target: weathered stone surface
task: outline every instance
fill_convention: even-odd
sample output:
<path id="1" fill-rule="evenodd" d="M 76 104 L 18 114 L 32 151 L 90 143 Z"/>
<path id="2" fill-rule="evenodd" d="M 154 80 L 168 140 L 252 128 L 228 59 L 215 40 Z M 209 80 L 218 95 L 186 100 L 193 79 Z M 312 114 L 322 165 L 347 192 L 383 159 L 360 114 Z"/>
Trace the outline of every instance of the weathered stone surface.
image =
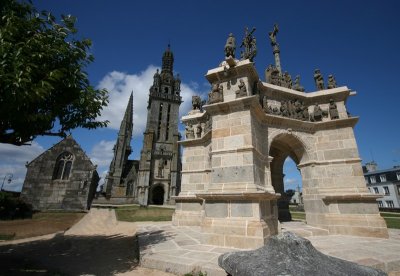
<path id="1" fill-rule="evenodd" d="M 35 210 L 59 209 L 68 210 L 86 210 L 90 208 L 95 193 L 99 178 L 96 167 L 74 139 L 70 135 L 43 153 L 27 164 L 27 172 L 21 194 L 21 197 L 31 204 Z M 67 166 L 68 162 L 71 165 Z"/>
<path id="2" fill-rule="evenodd" d="M 290 232 L 285 232 L 279 235 L 271 237 L 266 245 L 258 249 L 250 251 L 234 252 L 226 253 L 220 256 L 217 263 L 228 273 L 233 276 L 280 275 L 294 275 L 298 276 L 323 275 L 350 275 L 354 276 L 358 275 L 362 276 L 369 275 L 388 275 L 380 270 L 371 268 L 347 261 L 325 255 L 314 248 L 309 240 L 300 237 Z"/>

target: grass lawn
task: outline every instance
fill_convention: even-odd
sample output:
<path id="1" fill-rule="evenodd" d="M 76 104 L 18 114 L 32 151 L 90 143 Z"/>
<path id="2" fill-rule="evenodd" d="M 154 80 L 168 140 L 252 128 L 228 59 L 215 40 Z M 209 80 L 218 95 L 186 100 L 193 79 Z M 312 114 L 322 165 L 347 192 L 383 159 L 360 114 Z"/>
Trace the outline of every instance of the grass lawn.
<path id="1" fill-rule="evenodd" d="M 290 211 L 292 218 L 292 220 L 303 220 L 305 221 L 306 217 L 305 219 L 305 214 L 304 212 L 300 212 Z"/>
<path id="2" fill-rule="evenodd" d="M 384 217 L 385 220 L 387 224 L 388 229 L 389 228 L 400 229 L 400 218 L 396 218 Z"/>
<path id="3" fill-rule="evenodd" d="M 175 209 L 156 207 L 152 207 L 154 206 L 148 207 L 130 206 L 128 207 L 122 207 L 115 210 L 116 211 L 117 219 L 121 221 L 135 222 L 136 221 L 172 221 L 172 215 Z"/>
<path id="4" fill-rule="evenodd" d="M 26 238 L 54 233 L 60 231 L 64 231 L 68 229 L 82 218 L 86 213 L 52 212 L 40 212 L 33 214 L 32 219 L 27 219 L 5 220 L 0 221 L 0 240 L 6 240 Z"/>

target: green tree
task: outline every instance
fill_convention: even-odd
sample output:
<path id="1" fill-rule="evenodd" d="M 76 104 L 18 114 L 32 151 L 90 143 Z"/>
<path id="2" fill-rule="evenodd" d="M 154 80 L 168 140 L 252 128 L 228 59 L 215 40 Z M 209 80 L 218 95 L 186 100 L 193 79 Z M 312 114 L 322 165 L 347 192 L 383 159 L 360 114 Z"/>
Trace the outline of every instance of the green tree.
<path id="1" fill-rule="evenodd" d="M 85 67 L 93 61 L 93 56 L 88 52 L 92 42 L 88 39 L 76 39 L 75 16 L 62 16 L 60 22 L 56 22 L 56 18 L 50 13 L 45 11 L 39 13 L 30 2 L 11 0 L 1 0 L 0 7 L 0 142 L 18 145 L 26 144 L 39 135 L 65 136 L 72 129 L 79 127 L 90 129 L 107 126 L 108 121 L 96 121 L 101 111 L 108 104 L 108 92 L 103 89 L 94 89 L 89 82 Z"/>

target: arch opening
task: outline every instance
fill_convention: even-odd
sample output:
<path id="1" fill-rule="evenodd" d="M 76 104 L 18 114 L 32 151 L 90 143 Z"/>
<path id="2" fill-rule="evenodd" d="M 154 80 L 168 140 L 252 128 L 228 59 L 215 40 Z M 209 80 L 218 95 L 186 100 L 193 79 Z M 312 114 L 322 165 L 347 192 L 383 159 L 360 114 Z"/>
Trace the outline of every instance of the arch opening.
<path id="1" fill-rule="evenodd" d="M 157 185 L 152 189 L 151 200 L 152 204 L 157 205 L 163 205 L 164 203 L 164 196 L 165 192 L 163 186 L 161 185 Z"/>
<path id="2" fill-rule="evenodd" d="M 286 180 L 286 188 L 285 185 L 285 176 L 284 169 L 287 175 L 288 172 L 285 168 L 285 164 L 290 166 L 292 171 L 290 173 L 296 177 L 299 187 L 302 181 L 301 173 L 297 170 L 297 166 L 308 157 L 304 146 L 298 138 L 290 134 L 280 134 L 272 140 L 270 147 L 269 155 L 273 158 L 270 164 L 272 186 L 273 186 L 276 193 L 280 193 L 281 197 L 278 201 L 278 218 L 281 222 L 293 220 L 290 211 L 289 206 L 291 198 L 291 194 L 286 192 L 289 188 L 288 183 L 288 177 Z M 296 200 L 302 202 L 301 198 Z M 295 189 L 293 189 L 293 193 L 294 195 Z"/>

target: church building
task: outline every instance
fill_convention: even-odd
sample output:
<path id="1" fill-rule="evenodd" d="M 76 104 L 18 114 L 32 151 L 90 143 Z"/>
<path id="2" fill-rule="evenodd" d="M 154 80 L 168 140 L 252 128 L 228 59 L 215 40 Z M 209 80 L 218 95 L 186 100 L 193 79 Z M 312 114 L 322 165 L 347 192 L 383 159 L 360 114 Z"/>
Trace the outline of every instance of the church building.
<path id="1" fill-rule="evenodd" d="M 99 176 L 96 170 L 97 166 L 93 164 L 89 158 L 76 141 L 70 135 L 47 150 L 26 165 L 27 171 L 21 194 L 21 196 L 24 200 L 32 205 L 34 210 L 48 210 L 52 209 L 59 210 L 89 210 L 95 194 L 96 188 L 99 180 Z"/>
<path id="2" fill-rule="evenodd" d="M 132 113 L 133 99 L 131 94 L 114 149 L 114 155 L 106 181 L 106 198 L 115 203 L 138 203 L 142 205 L 155 204 L 160 205 L 173 203 L 172 197 L 178 194 L 180 187 L 181 156 L 178 143 L 180 136 L 178 129 L 179 107 L 182 102 L 180 94 L 180 86 L 181 82 L 179 75 L 173 76 L 173 68 L 174 58 L 169 44 L 162 58 L 162 69 L 154 74 L 153 84 L 150 88 L 147 110 L 147 122 L 144 134 L 143 145 L 140 155 L 140 160 L 128 160 L 131 150 L 130 143 L 132 136 L 133 117 Z"/>

